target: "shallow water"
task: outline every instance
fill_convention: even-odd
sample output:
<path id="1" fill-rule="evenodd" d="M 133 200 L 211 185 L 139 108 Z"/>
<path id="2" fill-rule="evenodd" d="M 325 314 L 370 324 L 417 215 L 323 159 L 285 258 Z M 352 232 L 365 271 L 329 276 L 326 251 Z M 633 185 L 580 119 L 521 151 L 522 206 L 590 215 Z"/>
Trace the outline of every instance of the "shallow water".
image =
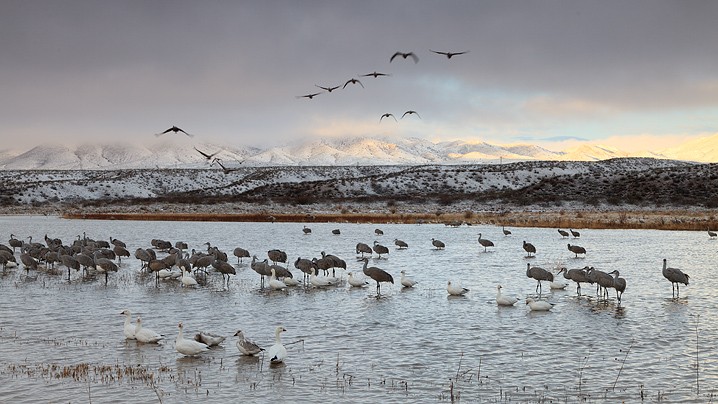
<path id="1" fill-rule="evenodd" d="M 310 235 L 303 235 L 301 223 L 259 223 L 96 221 L 65 220 L 49 217 L 0 217 L 3 241 L 12 233 L 42 241 L 45 234 L 69 244 L 82 232 L 95 239 L 121 238 L 132 253 L 137 247 L 149 248 L 151 239 L 181 240 L 199 250 L 206 241 L 227 252 L 238 271 L 225 289 L 219 273 L 211 273 L 207 285 L 189 290 L 170 280 L 155 287 L 154 277 L 140 272 L 140 262 L 133 258 L 123 260 L 120 272 L 105 279 L 83 280 L 80 273 L 57 275 L 9 268 L 0 279 L 0 397 L 11 402 L 145 401 L 184 402 L 194 399 L 222 402 L 238 400 L 304 402 L 356 402 L 451 401 L 451 394 L 465 402 L 638 402 L 708 402 L 718 388 L 718 312 L 714 276 L 718 244 L 704 232 L 609 230 L 581 230 L 581 239 L 561 239 L 556 229 L 512 228 L 513 236 L 504 237 L 500 227 L 484 226 L 314 224 Z M 319 257 L 322 250 L 347 260 L 348 270 L 362 271 L 353 249 L 358 241 L 370 244 L 376 239 L 391 249 L 387 257 L 370 261 L 394 275 L 396 285 L 383 285 L 378 299 L 375 287 L 349 289 L 347 285 L 326 289 L 298 287 L 278 292 L 260 288 L 259 276 L 231 255 L 237 245 L 264 259 L 269 248 L 286 250 L 291 263 L 298 257 Z M 571 269 L 588 265 L 607 271 L 618 269 L 629 284 L 619 307 L 612 291 L 608 302 L 598 302 L 592 286 L 583 287 L 584 296 L 578 299 L 574 285 L 552 292 L 545 283 L 542 295 L 556 306 L 548 313 L 530 312 L 521 300 L 513 307 L 496 307 L 496 284 L 502 284 L 504 293 L 522 298 L 535 294 L 536 282 L 525 276 L 526 262 L 552 269 L 559 261 Z M 274 328 L 281 323 L 287 330 L 282 337 L 290 355 L 285 364 L 270 368 L 267 359 L 240 357 L 232 335 L 239 329 L 266 348 L 273 343 Z M 195 358 L 184 358 L 173 349 L 179 320 L 184 323 L 186 337 L 202 330 L 228 336 L 223 345 Z M 124 340 L 122 309 L 142 315 L 144 325 L 167 336 L 162 345 L 144 345 Z M 691 285 L 681 288 L 680 299 L 672 299 L 671 286 L 661 275 L 662 258 L 691 274 Z M 465 297 L 447 297 L 446 282 L 450 279 L 471 290 Z M 420 283 L 408 291 L 398 285 L 402 269 Z M 479 231 L 497 245 L 485 253 L 476 240 Z M 521 241 L 531 241 L 538 249 L 536 258 L 526 258 Z M 587 257 L 574 258 L 566 243 L 585 246 Z M 396 237 L 408 242 L 409 249 L 398 251 L 392 246 Z M 446 242 L 446 250 L 432 249 L 431 237 Z M 385 235 L 374 236 L 377 226 Z M 342 235 L 330 234 L 337 227 Z"/>

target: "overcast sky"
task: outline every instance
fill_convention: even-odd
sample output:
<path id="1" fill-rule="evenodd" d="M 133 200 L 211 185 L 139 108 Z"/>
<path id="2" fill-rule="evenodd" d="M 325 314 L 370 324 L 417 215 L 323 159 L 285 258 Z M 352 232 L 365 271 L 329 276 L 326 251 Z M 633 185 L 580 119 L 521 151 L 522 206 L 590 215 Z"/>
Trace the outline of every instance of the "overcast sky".
<path id="1" fill-rule="evenodd" d="M 225 140 L 233 144 L 266 145 L 309 136 L 409 136 L 437 140 L 463 139 L 499 143 L 544 143 L 573 137 L 639 148 L 688 136 L 703 136 L 718 133 L 718 1 L 386 1 L 52 1 L 0 0 L 0 149 L 48 141 L 132 139 L 154 141 L 153 134 L 176 125 L 206 141 Z M 309 99 L 296 97 L 321 91 L 314 85 L 341 86 L 352 77 L 360 79 L 365 88 L 355 84 Z M 388 61 L 396 51 L 414 51 L 420 62 L 399 58 Z M 409 109 L 421 115 L 380 121 L 381 114 L 392 113 L 398 118 Z M 450 59 L 429 51 L 470 52 Z M 392 74 L 388 77 L 358 77 L 374 71 Z"/>

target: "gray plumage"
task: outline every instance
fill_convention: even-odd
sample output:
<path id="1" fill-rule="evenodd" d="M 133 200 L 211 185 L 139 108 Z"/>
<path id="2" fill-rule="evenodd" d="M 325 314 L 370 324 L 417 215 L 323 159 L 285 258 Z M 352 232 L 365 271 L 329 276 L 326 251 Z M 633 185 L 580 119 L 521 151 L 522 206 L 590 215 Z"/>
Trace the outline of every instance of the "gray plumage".
<path id="1" fill-rule="evenodd" d="M 551 272 L 544 269 L 540 267 L 531 267 L 530 263 L 527 263 L 527 267 L 526 276 L 533 279 L 537 280 L 537 285 L 536 289 L 537 293 L 541 294 L 542 287 L 541 286 L 541 281 L 546 281 L 553 282 L 554 278 L 553 274 Z"/>
<path id="2" fill-rule="evenodd" d="M 569 230 L 571 234 L 574 238 L 579 238 L 580 236 L 580 232 L 576 231 L 572 230 L 574 229 L 569 229 Z"/>
<path id="3" fill-rule="evenodd" d="M 389 249 L 386 247 L 378 243 L 380 242 L 374 240 L 373 251 L 376 252 L 379 256 L 380 259 L 382 254 L 387 254 L 389 253 Z"/>
<path id="4" fill-rule="evenodd" d="M 241 263 L 242 259 L 246 257 L 246 258 L 250 258 L 250 254 L 248 250 L 238 247 L 233 250 L 233 255 L 237 257 L 238 259 L 238 263 Z"/>
<path id="5" fill-rule="evenodd" d="M 408 248 L 408 244 L 402 240 L 396 239 L 395 238 L 394 243 L 398 248 L 399 249 L 404 249 Z"/>
<path id="6" fill-rule="evenodd" d="M 430 240 L 432 241 L 432 245 L 438 250 L 439 249 L 443 249 L 445 248 L 445 244 L 441 241 L 433 238 Z"/>
<path id="7" fill-rule="evenodd" d="M 279 262 L 286 263 L 287 261 L 287 255 L 285 252 L 278 249 L 272 249 L 274 250 L 269 250 L 267 253 L 269 260 L 271 260 L 275 265 Z"/>
<path id="8" fill-rule="evenodd" d="M 582 247 L 577 245 L 571 245 L 569 242 L 568 246 L 568 250 L 574 253 L 576 259 L 578 256 L 578 254 L 586 254 L 586 252 L 585 248 Z"/>
<path id="9" fill-rule="evenodd" d="M 569 234 L 568 232 L 564 230 L 558 229 L 559 234 L 563 237 L 561 238 L 568 238 Z"/>
<path id="10" fill-rule="evenodd" d="M 673 287 L 673 297 L 679 297 L 680 292 L 679 287 L 679 283 L 683 283 L 685 285 L 689 285 L 689 275 L 685 274 L 682 270 L 675 268 L 667 267 L 667 260 L 663 258 L 663 267 L 662 272 L 663 276 L 671 282 Z"/>
<path id="11" fill-rule="evenodd" d="M 613 283 L 613 288 L 615 289 L 618 302 L 621 302 L 622 295 L 626 288 L 626 279 L 619 277 L 620 275 L 619 270 L 615 270 L 608 274 L 614 274 Z"/>
<path id="12" fill-rule="evenodd" d="M 535 256 L 536 250 L 536 249 L 534 245 L 525 241 L 523 241 L 523 249 L 527 252 L 527 256 L 530 257 L 533 253 Z"/>
<path id="13" fill-rule="evenodd" d="M 484 248 L 486 253 L 487 249 L 487 247 L 494 247 L 494 243 L 491 241 L 487 239 L 483 239 L 481 233 L 479 233 L 478 237 L 478 241 Z"/>
<path id="14" fill-rule="evenodd" d="M 361 242 L 356 244 L 356 252 L 357 254 L 361 253 L 361 257 L 363 258 L 365 253 L 370 254 L 372 254 L 372 249 L 368 244 L 362 243 Z"/>
<path id="15" fill-rule="evenodd" d="M 367 276 L 371 278 L 376 281 L 377 285 L 377 295 L 381 294 L 380 293 L 380 282 L 388 282 L 393 284 L 394 282 L 392 275 L 385 271 L 377 267 L 368 267 L 368 258 L 364 258 L 363 273 Z"/>

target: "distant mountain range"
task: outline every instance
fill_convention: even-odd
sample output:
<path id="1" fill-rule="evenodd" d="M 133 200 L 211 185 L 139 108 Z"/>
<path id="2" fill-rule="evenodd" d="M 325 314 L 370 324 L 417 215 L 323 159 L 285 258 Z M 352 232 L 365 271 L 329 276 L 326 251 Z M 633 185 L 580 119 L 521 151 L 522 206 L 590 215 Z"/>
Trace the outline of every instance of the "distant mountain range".
<path id="1" fill-rule="evenodd" d="M 718 134 L 709 137 L 688 141 L 676 148 L 640 153 L 627 153 L 614 148 L 587 143 L 575 148 L 559 151 L 553 151 L 534 145 L 498 145 L 481 142 L 453 141 L 436 143 L 418 138 L 387 139 L 364 137 L 349 138 L 313 139 L 265 149 L 204 143 L 165 142 L 140 145 L 133 143 L 97 143 L 72 146 L 50 144 L 38 146 L 25 151 L 0 150 L 0 169 L 13 170 L 141 169 L 146 168 L 207 168 L 212 161 L 199 153 L 195 148 L 209 154 L 215 153 L 226 168 L 242 166 L 331 166 L 386 165 L 460 164 L 542 160 L 551 161 L 594 161 L 620 157 L 648 157 L 703 162 L 718 162 Z"/>

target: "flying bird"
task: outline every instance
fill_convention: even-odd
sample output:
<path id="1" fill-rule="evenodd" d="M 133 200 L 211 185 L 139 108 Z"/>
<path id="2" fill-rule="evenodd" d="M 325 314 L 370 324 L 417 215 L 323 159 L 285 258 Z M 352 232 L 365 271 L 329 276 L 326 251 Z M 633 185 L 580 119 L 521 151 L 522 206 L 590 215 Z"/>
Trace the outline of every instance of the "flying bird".
<path id="1" fill-rule="evenodd" d="M 369 76 L 376 78 L 380 76 L 390 76 L 390 74 L 387 74 L 374 71 L 374 72 L 366 74 L 360 75 L 358 76 L 363 77 L 371 77 Z"/>
<path id="2" fill-rule="evenodd" d="M 406 53 L 397 51 L 390 59 L 390 63 L 398 56 L 400 56 L 405 59 L 408 57 L 410 57 L 413 59 L 414 63 L 418 63 L 419 59 L 413 52 L 410 52 Z"/>
<path id="3" fill-rule="evenodd" d="M 357 84 L 357 83 L 364 88 L 363 84 L 358 80 L 354 78 L 352 78 L 346 82 L 342 88 L 345 89 L 347 85 L 351 83 L 352 84 Z"/>
<path id="4" fill-rule="evenodd" d="M 342 86 L 326 87 L 320 86 L 315 84 L 315 86 L 321 89 L 331 93 L 332 91 L 341 87 Z"/>
<path id="5" fill-rule="evenodd" d="M 221 151 L 216 152 L 212 154 L 208 154 L 204 152 L 201 151 L 195 147 L 194 146 L 194 150 L 195 150 L 205 157 L 207 160 L 211 160 L 213 156 L 214 156 L 220 152 Z"/>
<path id="6" fill-rule="evenodd" d="M 415 111 L 411 110 L 408 110 L 403 114 L 401 118 L 403 119 L 404 116 L 409 115 L 415 114 L 416 115 L 421 119 L 420 115 Z"/>
<path id="7" fill-rule="evenodd" d="M 443 55 L 447 57 L 447 59 L 451 59 L 453 56 L 465 54 L 469 52 L 470 51 L 454 52 L 449 52 L 435 51 L 430 49 L 431 52 L 438 54 Z"/>
<path id="8" fill-rule="evenodd" d="M 220 166 L 224 173 L 224 174 L 228 174 L 231 172 L 239 170 L 237 169 L 226 168 L 221 162 L 221 159 L 217 158 L 214 158 L 214 159 L 210 165 L 210 166 L 216 163 Z"/>
<path id="9" fill-rule="evenodd" d="M 172 127 L 160 133 L 154 135 L 158 137 L 169 132 L 173 132 L 176 134 L 179 132 L 181 132 L 189 137 L 191 137 L 195 136 L 186 132 L 180 128 L 175 126 L 172 126 Z"/>
<path id="10" fill-rule="evenodd" d="M 398 122 L 394 115 L 390 113 L 385 113 L 380 117 L 380 121 L 381 123 L 382 119 L 386 117 L 386 118 L 391 117 L 396 121 Z"/>
<path id="11" fill-rule="evenodd" d="M 316 96 L 322 93 L 320 92 L 321 93 L 316 93 L 308 94 L 300 96 L 296 96 L 296 98 L 305 98 L 312 99 Z"/>

